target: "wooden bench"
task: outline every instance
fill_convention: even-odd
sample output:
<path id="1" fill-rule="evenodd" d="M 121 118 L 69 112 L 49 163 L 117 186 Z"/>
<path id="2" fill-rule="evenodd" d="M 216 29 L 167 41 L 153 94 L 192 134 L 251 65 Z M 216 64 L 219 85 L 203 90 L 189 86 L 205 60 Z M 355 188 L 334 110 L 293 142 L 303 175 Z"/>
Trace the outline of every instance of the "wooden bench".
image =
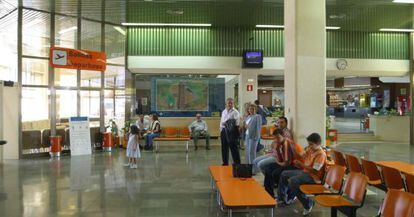
<path id="1" fill-rule="evenodd" d="M 209 171 L 211 175 L 211 184 L 213 190 L 217 185 L 217 202 L 220 207 L 222 211 L 228 210 L 228 216 L 232 217 L 233 210 L 238 209 L 270 209 L 271 215 L 272 217 L 274 214 L 274 209 L 276 205 L 276 201 L 264 190 L 263 186 L 258 183 L 252 178 L 234 178 L 232 172 L 232 166 L 210 166 Z"/>
<path id="2" fill-rule="evenodd" d="M 181 127 L 165 127 L 163 131 L 164 133 L 159 137 L 154 138 L 155 147 L 155 151 L 158 152 L 159 150 L 160 142 L 170 141 L 173 142 L 185 142 L 186 144 L 186 151 L 188 154 L 189 148 L 189 142 L 191 141 L 191 137 L 183 130 L 187 128 Z"/>

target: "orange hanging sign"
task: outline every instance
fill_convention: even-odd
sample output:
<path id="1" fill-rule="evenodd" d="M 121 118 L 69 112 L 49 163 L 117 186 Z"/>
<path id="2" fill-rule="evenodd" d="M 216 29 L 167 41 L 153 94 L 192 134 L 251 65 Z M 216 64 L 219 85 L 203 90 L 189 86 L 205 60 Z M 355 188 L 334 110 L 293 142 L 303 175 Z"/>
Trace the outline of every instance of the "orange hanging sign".
<path id="1" fill-rule="evenodd" d="M 51 66 L 55 68 L 63 68 L 85 70 L 102 71 L 106 71 L 106 56 L 105 52 L 100 52 L 84 50 L 79 50 L 66 48 L 56 47 L 52 47 L 50 50 L 50 56 L 49 61 Z"/>

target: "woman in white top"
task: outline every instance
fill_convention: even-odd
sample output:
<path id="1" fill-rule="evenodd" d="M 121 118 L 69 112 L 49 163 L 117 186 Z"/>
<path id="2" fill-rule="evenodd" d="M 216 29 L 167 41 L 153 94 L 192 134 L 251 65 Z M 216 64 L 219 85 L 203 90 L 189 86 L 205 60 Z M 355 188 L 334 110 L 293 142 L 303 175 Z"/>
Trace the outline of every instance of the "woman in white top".
<path id="1" fill-rule="evenodd" d="M 139 146 L 139 142 L 138 141 L 140 136 L 139 135 L 139 130 L 137 126 L 136 125 L 132 125 L 130 128 L 129 141 L 128 139 L 127 151 L 126 155 L 129 159 L 129 163 L 124 166 L 128 166 L 132 169 L 136 169 L 137 167 L 137 159 L 141 157 Z"/>
<path id="2" fill-rule="evenodd" d="M 160 123 L 156 114 L 154 114 L 150 117 L 152 118 L 152 122 L 149 129 L 145 135 L 144 135 L 146 143 L 146 144 L 144 148 L 146 150 L 153 150 L 153 140 L 155 137 L 159 137 L 161 132 L 161 127 Z"/>

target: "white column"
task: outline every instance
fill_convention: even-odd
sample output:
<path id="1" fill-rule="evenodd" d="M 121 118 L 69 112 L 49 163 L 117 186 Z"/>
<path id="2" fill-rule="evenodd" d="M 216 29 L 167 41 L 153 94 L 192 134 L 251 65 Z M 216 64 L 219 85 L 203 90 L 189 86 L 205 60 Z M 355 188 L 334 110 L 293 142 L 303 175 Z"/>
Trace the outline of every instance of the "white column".
<path id="1" fill-rule="evenodd" d="M 238 88 L 239 92 L 238 94 L 239 100 L 239 111 L 242 115 L 243 111 L 243 105 L 248 102 L 252 103 L 256 100 L 258 96 L 257 95 L 258 90 L 257 88 L 258 84 L 257 77 L 258 77 L 257 73 L 253 70 L 243 70 L 240 75 L 239 78 L 239 84 Z M 252 87 L 252 91 L 248 90 L 248 86 Z"/>
<path id="2" fill-rule="evenodd" d="M 325 0 L 285 0 L 284 5 L 285 39 L 285 102 L 285 113 L 290 121 L 290 127 L 293 131 L 296 142 L 306 146 L 306 136 L 314 132 L 318 133 L 325 139 L 326 82 L 326 41 Z"/>

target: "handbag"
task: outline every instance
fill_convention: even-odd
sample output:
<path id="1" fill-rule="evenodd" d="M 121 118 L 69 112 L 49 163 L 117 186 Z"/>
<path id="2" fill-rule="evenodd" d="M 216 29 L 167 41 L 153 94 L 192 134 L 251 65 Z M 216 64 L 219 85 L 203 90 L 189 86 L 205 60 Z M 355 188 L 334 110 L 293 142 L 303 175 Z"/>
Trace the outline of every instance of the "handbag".
<path id="1" fill-rule="evenodd" d="M 238 178 L 250 178 L 252 177 L 252 173 L 253 165 L 251 164 L 233 164 L 232 173 L 233 171 L 233 177 Z"/>

